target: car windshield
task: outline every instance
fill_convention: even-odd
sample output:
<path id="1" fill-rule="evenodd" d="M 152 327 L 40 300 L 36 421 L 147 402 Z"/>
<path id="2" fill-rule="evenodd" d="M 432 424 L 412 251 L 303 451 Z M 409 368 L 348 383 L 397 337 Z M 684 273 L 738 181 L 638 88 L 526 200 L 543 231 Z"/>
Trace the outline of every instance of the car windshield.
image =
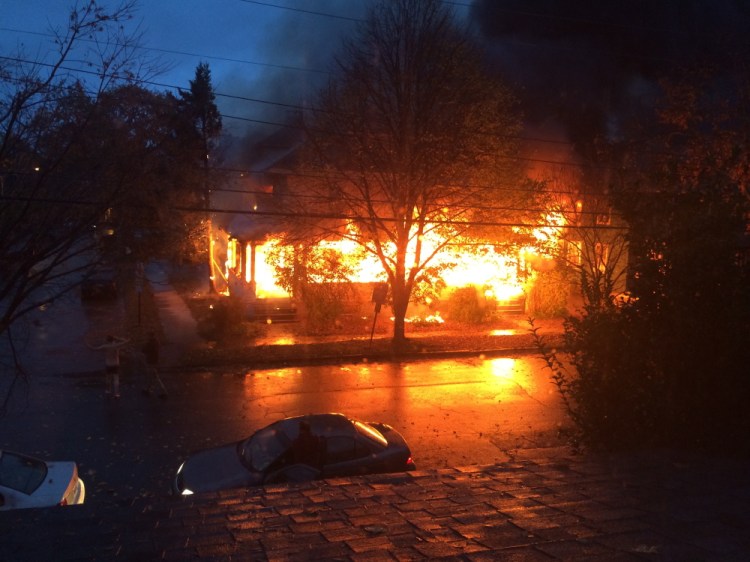
<path id="1" fill-rule="evenodd" d="M 259 431 L 245 441 L 241 443 L 239 454 L 243 464 L 253 470 L 261 472 L 265 471 L 273 462 L 286 452 L 289 447 L 290 441 L 288 437 L 274 425 L 273 425 Z"/>
<path id="2" fill-rule="evenodd" d="M 13 489 L 26 494 L 31 494 L 41 485 L 47 474 L 47 467 L 45 463 L 39 460 L 7 452 L 0 452 L 0 485 Z"/>
<path id="3" fill-rule="evenodd" d="M 354 421 L 353 423 L 358 432 L 362 435 L 384 447 L 387 447 L 388 443 L 381 433 L 374 428 L 362 422 Z"/>

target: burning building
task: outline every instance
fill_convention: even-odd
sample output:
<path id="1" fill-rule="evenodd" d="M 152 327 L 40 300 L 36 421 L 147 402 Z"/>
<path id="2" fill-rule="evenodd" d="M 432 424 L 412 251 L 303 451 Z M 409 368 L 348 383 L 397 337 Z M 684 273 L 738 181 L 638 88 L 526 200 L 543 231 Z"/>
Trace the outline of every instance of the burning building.
<path id="1" fill-rule="evenodd" d="M 602 230 L 593 227 L 611 225 L 611 213 L 605 200 L 575 189 L 575 178 L 566 177 L 548 165 L 529 170 L 529 175 L 550 185 L 545 209 L 539 209 L 540 224 L 526 226 L 519 224 L 515 230 L 528 229 L 532 242 L 521 247 L 501 243 L 491 244 L 461 237 L 446 244 L 436 229 L 419 238 L 422 252 L 435 255 L 417 298 L 412 300 L 407 318 L 440 320 L 449 316 L 446 303 L 452 291 L 472 287 L 479 302 L 497 312 L 546 314 L 538 283 L 540 276 L 549 280 L 551 271 L 585 266 L 592 268 L 601 276 L 611 276 L 613 260 L 622 260 L 621 254 L 614 257 L 614 239 L 602 236 Z M 290 246 L 284 251 L 279 248 L 294 220 L 288 202 L 295 177 L 295 156 L 302 143 L 299 133 L 283 131 L 270 137 L 258 146 L 252 172 L 234 174 L 223 188 L 212 193 L 213 223 L 212 248 L 212 271 L 217 292 L 238 298 L 247 308 L 249 316 L 261 319 L 294 313 L 300 301 L 290 284 L 281 282 L 279 272 L 303 249 Z M 375 256 L 362 251 L 358 243 L 355 223 L 340 221 L 339 227 L 317 241 L 314 248 L 306 245 L 304 252 L 335 258 L 336 266 L 324 264 L 319 272 L 309 272 L 313 282 L 322 284 L 343 280 L 358 288 L 351 298 L 372 310 L 370 298 L 375 287 L 387 281 L 381 264 Z M 570 287 L 556 287 L 555 292 L 566 295 L 567 301 L 557 307 L 556 311 L 576 305 L 569 297 L 575 293 Z M 569 274 L 555 277 L 557 284 L 575 285 Z M 327 275 L 333 267 L 341 267 L 344 272 L 339 278 Z M 538 147 L 528 146 L 527 157 L 537 155 Z M 620 290 L 617 280 L 611 290 Z"/>

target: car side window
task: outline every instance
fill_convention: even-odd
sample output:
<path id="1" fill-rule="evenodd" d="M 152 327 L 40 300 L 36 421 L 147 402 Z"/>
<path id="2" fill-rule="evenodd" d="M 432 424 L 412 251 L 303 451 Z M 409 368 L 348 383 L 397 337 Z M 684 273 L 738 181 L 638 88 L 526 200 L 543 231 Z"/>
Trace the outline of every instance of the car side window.
<path id="1" fill-rule="evenodd" d="M 287 435 L 271 426 L 252 436 L 248 441 L 244 443 L 240 452 L 240 456 L 245 464 L 258 471 L 264 471 L 267 469 L 288 450 L 290 444 Z"/>
<path id="2" fill-rule="evenodd" d="M 331 436 L 326 439 L 326 464 L 332 464 L 354 460 L 368 456 L 371 451 L 356 441 L 353 437 L 345 436 Z"/>

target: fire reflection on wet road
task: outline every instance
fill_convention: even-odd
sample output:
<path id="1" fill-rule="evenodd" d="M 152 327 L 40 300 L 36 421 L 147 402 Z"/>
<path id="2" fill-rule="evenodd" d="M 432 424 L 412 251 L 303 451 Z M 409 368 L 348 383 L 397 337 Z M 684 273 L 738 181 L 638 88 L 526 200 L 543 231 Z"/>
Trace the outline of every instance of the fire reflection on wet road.
<path id="1" fill-rule="evenodd" d="M 123 379 L 121 400 L 103 398 L 103 378 L 77 381 L 38 376 L 17 398 L 0 424 L 0 446 L 49 458 L 77 460 L 87 483 L 91 501 L 165 493 L 180 462 L 192 451 L 242 439 L 258 428 L 283 417 L 313 412 L 338 411 L 363 420 L 388 422 L 405 435 L 419 469 L 494 463 L 511 459 L 516 450 L 564 445 L 558 434 L 566 419 L 559 397 L 540 359 L 532 357 L 475 358 L 456 360 L 435 360 L 406 363 L 356 364 L 252 371 L 244 369 L 220 373 L 166 373 L 164 379 L 171 393 L 167 400 L 140 395 L 140 381 Z"/>
<path id="2" fill-rule="evenodd" d="M 527 357 L 480 358 L 460 360 L 386 364 L 365 364 L 334 367 L 311 367 L 247 373 L 241 376 L 243 393 L 252 416 L 271 419 L 315 411 L 339 411 L 362 418 L 387 422 L 403 432 L 422 468 L 435 468 L 462 463 L 489 463 L 507 459 L 516 448 L 534 448 L 560 445 L 559 430 L 566 421 L 559 398 L 539 360 Z"/>

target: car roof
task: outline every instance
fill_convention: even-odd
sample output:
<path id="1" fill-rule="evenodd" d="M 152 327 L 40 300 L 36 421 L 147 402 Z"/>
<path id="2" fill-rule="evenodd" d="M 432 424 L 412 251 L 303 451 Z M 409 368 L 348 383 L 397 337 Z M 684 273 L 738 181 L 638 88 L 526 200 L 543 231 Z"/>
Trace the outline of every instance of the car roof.
<path id="1" fill-rule="evenodd" d="M 331 436 L 352 435 L 355 431 L 351 420 L 345 415 L 338 413 L 324 413 L 322 414 L 311 414 L 287 418 L 279 421 L 274 424 L 285 433 L 291 437 L 296 436 L 300 422 L 307 421 L 310 425 L 311 430 L 313 434 Z"/>

